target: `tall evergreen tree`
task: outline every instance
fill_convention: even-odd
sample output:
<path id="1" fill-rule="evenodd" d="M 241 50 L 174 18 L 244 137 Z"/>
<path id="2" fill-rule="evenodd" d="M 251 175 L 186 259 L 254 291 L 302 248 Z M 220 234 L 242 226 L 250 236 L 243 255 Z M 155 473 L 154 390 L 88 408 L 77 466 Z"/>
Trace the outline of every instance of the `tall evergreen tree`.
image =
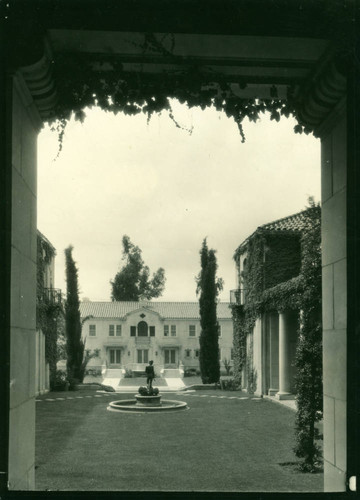
<path id="1" fill-rule="evenodd" d="M 112 292 L 111 297 L 113 301 L 138 301 L 142 299 L 149 299 L 161 296 L 165 285 L 165 272 L 163 268 L 159 268 L 150 279 L 150 271 L 148 266 L 145 266 L 141 254 L 141 249 L 133 244 L 128 236 L 124 235 L 122 240 L 123 248 L 123 257 L 124 265 L 116 275 L 113 281 L 110 282 L 112 286 Z"/>
<path id="2" fill-rule="evenodd" d="M 66 352 L 67 360 L 66 364 L 67 368 L 67 377 L 71 384 L 76 384 L 76 382 L 83 382 L 86 366 L 91 358 L 98 356 L 100 350 L 96 349 L 92 352 L 89 350 L 85 350 L 85 341 L 82 337 L 82 327 L 84 322 L 92 316 L 88 316 L 81 321 L 80 312 L 79 289 L 78 284 L 78 270 L 72 256 L 73 247 L 69 246 L 65 251 L 66 267 L 66 276 L 67 290 L 65 308 L 65 328 L 66 344 L 65 348 Z"/>
<path id="3" fill-rule="evenodd" d="M 81 336 L 82 330 L 81 325 L 78 280 L 78 270 L 72 256 L 73 247 L 70 246 L 65 249 L 66 269 L 66 276 L 67 290 L 65 308 L 65 320 L 66 342 L 67 368 L 68 379 L 71 381 L 75 379 L 80 381 L 81 377 L 80 370 L 84 355 L 85 346 Z"/>
<path id="4" fill-rule="evenodd" d="M 219 381 L 220 375 L 219 345 L 218 341 L 219 331 L 219 325 L 217 319 L 217 297 L 223 286 L 223 280 L 220 278 L 216 278 L 217 264 L 215 250 L 208 248 L 206 239 L 205 237 L 200 251 L 201 261 L 201 270 L 196 279 L 197 283 L 197 294 L 200 295 L 199 299 L 201 331 L 200 338 L 200 370 L 203 383 L 215 383 Z"/>

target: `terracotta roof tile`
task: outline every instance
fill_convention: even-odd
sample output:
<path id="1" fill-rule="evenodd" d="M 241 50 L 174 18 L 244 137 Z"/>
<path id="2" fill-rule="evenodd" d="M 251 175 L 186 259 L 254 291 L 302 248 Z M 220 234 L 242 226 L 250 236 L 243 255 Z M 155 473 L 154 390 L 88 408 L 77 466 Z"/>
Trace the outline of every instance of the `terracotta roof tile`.
<path id="1" fill-rule="evenodd" d="M 132 312 L 140 309 L 144 307 L 158 313 L 163 319 L 200 319 L 199 310 L 199 302 L 155 302 L 147 301 L 137 302 L 115 301 L 113 302 L 81 302 L 80 307 L 81 317 L 92 316 L 95 318 L 122 318 L 126 315 Z M 231 311 L 229 302 L 220 302 L 217 306 L 217 315 L 218 319 L 232 319 Z"/>
<path id="2" fill-rule="evenodd" d="M 308 219 L 306 214 L 307 210 L 300 212 L 274 221 L 260 226 L 258 229 L 271 230 L 271 231 L 276 230 L 281 231 L 285 230 L 290 231 L 300 231 L 308 224 Z"/>
<path id="3" fill-rule="evenodd" d="M 260 226 L 249 236 L 239 245 L 234 254 L 234 258 L 245 251 L 247 244 L 252 237 L 256 234 L 263 232 L 272 231 L 289 231 L 300 232 L 306 227 L 309 222 L 307 215 L 309 210 L 312 210 L 312 207 L 292 215 L 282 218 Z"/>

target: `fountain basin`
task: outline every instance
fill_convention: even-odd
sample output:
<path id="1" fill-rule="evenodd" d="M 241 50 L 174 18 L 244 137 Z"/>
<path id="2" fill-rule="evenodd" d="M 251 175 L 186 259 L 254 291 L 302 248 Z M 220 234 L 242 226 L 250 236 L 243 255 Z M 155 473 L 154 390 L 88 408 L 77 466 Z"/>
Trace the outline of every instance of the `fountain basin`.
<path id="1" fill-rule="evenodd" d="M 124 412 L 139 413 L 144 412 L 153 413 L 175 411 L 181 410 L 188 409 L 187 403 L 182 401 L 170 400 L 164 400 L 160 403 L 152 406 L 138 402 L 138 397 L 142 398 L 148 396 L 135 396 L 136 400 L 122 400 L 110 402 L 107 408 L 110 411 Z"/>
<path id="2" fill-rule="evenodd" d="M 136 401 L 136 406 L 138 406 L 143 407 L 141 406 L 150 407 L 157 407 L 162 405 L 161 400 L 161 395 L 148 395 L 144 396 L 137 394 L 135 395 Z"/>

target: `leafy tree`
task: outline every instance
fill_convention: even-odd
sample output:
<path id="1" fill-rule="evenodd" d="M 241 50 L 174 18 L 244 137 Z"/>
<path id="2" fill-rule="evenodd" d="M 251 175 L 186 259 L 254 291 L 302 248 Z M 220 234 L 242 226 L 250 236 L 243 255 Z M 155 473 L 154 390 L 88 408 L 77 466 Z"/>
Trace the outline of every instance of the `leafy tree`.
<path id="1" fill-rule="evenodd" d="M 86 340 L 82 338 L 82 329 L 83 323 L 90 317 L 86 317 L 82 321 L 80 317 L 78 277 L 78 270 L 72 256 L 73 247 L 69 246 L 65 251 L 66 267 L 66 275 L 67 291 L 65 307 L 65 324 L 67 368 L 67 375 L 71 386 L 78 382 L 82 383 L 84 378 L 86 366 L 89 360 L 93 357 L 97 357 L 100 352 L 96 349 L 92 354 L 89 350 L 85 350 L 85 344 Z"/>
<path id="2" fill-rule="evenodd" d="M 296 381 L 296 389 L 297 409 L 295 426 L 296 444 L 294 451 L 298 457 L 302 459 L 301 468 L 305 471 L 315 471 L 318 465 L 321 456 L 321 452 L 316 442 L 320 437 L 319 432 L 315 425 L 322 417 L 323 404 L 322 377 L 322 331 L 321 308 L 321 213 L 320 208 L 310 197 L 309 202 L 311 209 L 307 211 L 308 223 L 302 237 L 302 267 L 301 271 L 304 289 L 301 300 L 301 323 L 297 347 L 295 364 L 297 368 Z"/>
<path id="3" fill-rule="evenodd" d="M 141 249 L 133 244 L 128 236 L 124 235 L 122 240 L 123 248 L 123 257 L 124 265 L 121 270 L 117 273 L 113 281 L 110 281 L 112 288 L 111 299 L 114 301 L 138 301 L 144 299 L 150 300 L 157 297 L 161 296 L 165 285 L 165 272 L 163 268 L 159 268 L 150 279 L 150 272 L 149 267 L 145 265 L 141 255 Z"/>
<path id="4" fill-rule="evenodd" d="M 205 237 L 200 251 L 201 261 L 201 270 L 196 279 L 197 283 L 197 288 L 196 292 L 199 297 L 201 331 L 200 338 L 200 357 L 199 355 L 201 377 L 203 383 L 215 383 L 219 381 L 220 375 L 219 346 L 218 342 L 219 328 L 216 311 L 218 293 L 223 289 L 223 280 L 220 278 L 216 278 L 217 264 L 215 250 L 208 248 Z"/>

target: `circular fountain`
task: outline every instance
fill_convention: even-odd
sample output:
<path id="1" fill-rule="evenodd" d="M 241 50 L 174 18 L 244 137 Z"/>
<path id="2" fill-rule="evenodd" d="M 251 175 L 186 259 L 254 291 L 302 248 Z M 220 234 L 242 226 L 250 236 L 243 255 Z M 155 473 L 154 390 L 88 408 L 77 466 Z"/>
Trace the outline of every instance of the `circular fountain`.
<path id="1" fill-rule="evenodd" d="M 151 413 L 189 409 L 186 402 L 174 400 L 161 400 L 162 397 L 159 393 L 158 389 L 147 390 L 146 388 L 140 387 L 139 390 L 139 394 L 134 395 L 134 399 L 114 401 L 110 402 L 107 408 L 109 411 L 126 412 L 130 412 L 134 413 L 145 412 Z"/>

